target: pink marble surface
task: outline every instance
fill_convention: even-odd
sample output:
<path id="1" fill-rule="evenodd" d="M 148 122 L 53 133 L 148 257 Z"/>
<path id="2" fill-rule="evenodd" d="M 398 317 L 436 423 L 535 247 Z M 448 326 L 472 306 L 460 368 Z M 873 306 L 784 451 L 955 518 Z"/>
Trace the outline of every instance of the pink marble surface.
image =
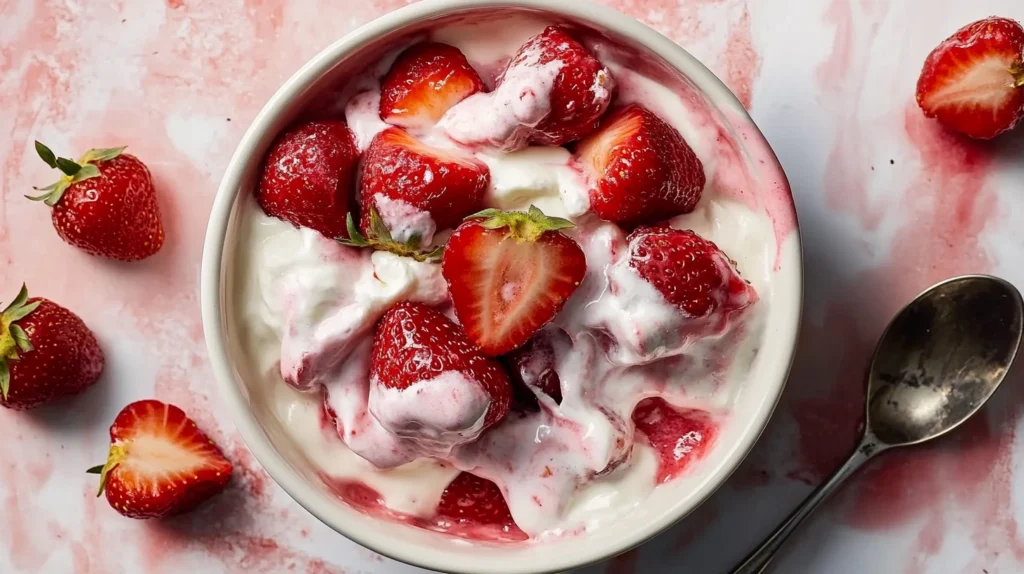
<path id="1" fill-rule="evenodd" d="M 253 460 L 218 401 L 205 355 L 198 306 L 198 270 L 206 219 L 221 172 L 246 126 L 277 86 L 310 56 L 351 29 L 405 3 L 399 0 L 354 1 L 213 0 L 0 0 L 0 290 L 12 297 L 20 283 L 73 309 L 98 333 L 109 360 L 102 383 L 75 401 L 29 413 L 0 412 L 0 572 L 99 574 L 126 572 L 381 573 L 415 572 L 337 536 L 293 503 Z M 723 572 L 773 527 L 849 451 L 862 408 L 862 374 L 871 348 L 892 312 L 933 281 L 964 272 L 992 272 L 1024 286 L 1024 138 L 1016 134 L 986 145 L 965 142 L 922 119 L 912 100 L 919 65 L 931 47 L 965 22 L 995 13 L 1024 20 L 1020 0 L 615 0 L 608 3 L 641 19 L 689 49 L 727 82 L 749 107 L 789 174 L 800 214 L 808 271 L 805 319 L 799 357 L 776 417 L 740 471 L 691 517 L 640 549 L 587 572 Z M 1017 430 L 1024 420 L 1024 381 L 1016 375 L 972 423 L 934 446 L 889 455 L 873 464 L 811 520 L 781 557 L 779 572 L 1019 572 L 1024 570 L 1024 472 Z M 93 495 L 96 481 L 83 472 L 106 455 L 106 428 L 123 404 L 152 396 L 182 405 L 225 448 L 240 472 L 230 490 L 199 512 L 162 523 L 123 519 Z M 35 138 L 68 155 L 90 147 L 125 145 L 151 166 L 164 212 L 168 241 L 161 254 L 141 264 L 116 264 L 89 257 L 61 243 L 50 225 L 47 210 L 21 196 L 52 177 L 31 150 Z"/>

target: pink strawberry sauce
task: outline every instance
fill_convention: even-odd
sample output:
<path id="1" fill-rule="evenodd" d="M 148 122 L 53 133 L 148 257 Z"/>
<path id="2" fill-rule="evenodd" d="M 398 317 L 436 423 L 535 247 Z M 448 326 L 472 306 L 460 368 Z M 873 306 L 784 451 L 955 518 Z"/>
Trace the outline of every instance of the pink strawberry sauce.
<path id="1" fill-rule="evenodd" d="M 682 474 L 692 463 L 701 459 L 714 444 L 718 433 L 718 426 L 709 412 L 691 409 L 676 409 L 661 398 L 653 397 L 639 403 L 633 413 L 632 418 L 637 430 L 644 434 L 645 441 L 657 451 L 659 458 L 657 482 L 664 483 Z"/>

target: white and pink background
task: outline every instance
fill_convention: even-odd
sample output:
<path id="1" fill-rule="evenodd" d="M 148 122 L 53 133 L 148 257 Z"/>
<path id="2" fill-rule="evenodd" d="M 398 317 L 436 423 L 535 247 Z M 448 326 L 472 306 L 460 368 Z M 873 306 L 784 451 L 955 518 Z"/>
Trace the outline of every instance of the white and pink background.
<path id="1" fill-rule="evenodd" d="M 0 299 L 9 300 L 24 280 L 34 295 L 49 297 L 76 311 L 98 334 L 109 360 L 102 382 L 77 400 L 27 413 L 0 411 L 0 572 L 15 574 L 219 573 L 396 574 L 418 572 L 360 547 L 316 521 L 278 488 L 247 451 L 215 392 L 202 334 L 198 297 L 199 267 L 206 220 L 222 171 L 248 124 L 276 88 L 307 59 L 344 34 L 381 14 L 407 4 L 401 0 L 0 0 Z M 1011 0 L 618 0 L 606 3 L 641 20 L 684 46 L 722 78 L 743 101 L 779 155 L 791 182 L 800 218 L 807 276 L 804 324 L 796 364 L 777 413 L 749 458 L 721 490 L 684 521 L 639 549 L 584 571 L 589 573 L 725 572 L 776 525 L 852 448 L 863 409 L 863 375 L 874 343 L 892 314 L 916 293 L 936 281 L 961 273 L 994 273 L 1024 287 L 1024 132 L 979 144 L 950 135 L 922 117 L 914 102 L 914 84 L 928 51 L 964 23 L 993 14 L 1024 20 L 1024 3 Z M 891 453 L 873 463 L 803 527 L 781 556 L 776 571 L 822 573 L 1013 573 L 1024 569 L 1024 443 L 1024 376 L 1011 377 L 979 417 L 935 445 Z M 195 513 L 162 522 L 124 519 L 95 496 L 96 479 L 83 471 L 105 459 L 109 423 L 125 403 L 150 396 L 180 405 L 225 448 L 239 474 L 228 491 Z M 63 155 L 122 144 L 151 166 L 169 238 L 160 254 L 140 264 L 119 264 L 93 258 L 62 243 L 50 225 L 48 209 L 22 196 L 54 177 L 32 150 L 36 138 Z"/>

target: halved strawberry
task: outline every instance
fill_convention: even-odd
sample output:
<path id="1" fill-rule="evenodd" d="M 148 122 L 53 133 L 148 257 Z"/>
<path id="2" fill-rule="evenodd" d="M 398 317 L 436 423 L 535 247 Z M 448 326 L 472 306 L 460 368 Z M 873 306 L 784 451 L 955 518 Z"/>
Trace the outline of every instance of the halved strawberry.
<path id="1" fill-rule="evenodd" d="M 538 68 L 556 63 L 561 66 L 552 84 L 550 94 L 550 112 L 532 130 L 530 140 L 533 144 L 558 146 L 577 140 L 594 131 L 612 99 L 614 82 L 607 68 L 582 45 L 562 28 L 551 26 L 525 43 L 513 57 L 497 83 L 501 85 L 506 78 L 522 74 L 521 68 Z"/>
<path id="2" fill-rule="evenodd" d="M 990 139 L 1014 127 L 1024 114 L 1024 69 L 1021 64 L 1024 50 L 1024 30 L 1018 22 L 1006 18 L 990 17 L 965 26 L 933 50 L 926 59 L 917 84 L 917 101 L 927 117 L 935 118 L 949 128 L 974 138 Z"/>
<path id="3" fill-rule="evenodd" d="M 122 515 L 133 518 L 157 518 L 190 510 L 224 489 L 232 475 L 232 465 L 217 447 L 180 408 L 154 400 L 142 400 L 128 405 L 119 413 L 110 429 L 111 444 L 105 465 L 90 468 L 88 472 L 101 475 L 98 495 L 105 493 L 109 504 Z"/>
<path id="4" fill-rule="evenodd" d="M 463 54 L 456 47 L 436 42 L 424 42 L 408 48 L 400 55 L 382 80 L 379 118 L 390 124 L 416 130 L 429 128 L 450 108 L 467 97 L 486 88 L 478 74 L 470 65 Z"/>
<path id="5" fill-rule="evenodd" d="M 638 228 L 629 237 L 629 265 L 639 276 L 652 285 L 672 304 L 688 316 L 696 318 L 708 316 L 716 311 L 731 312 L 744 308 L 757 298 L 753 290 L 735 271 L 734 265 L 716 245 L 689 230 L 677 230 L 666 225 Z"/>
<path id="6" fill-rule="evenodd" d="M 519 532 L 506 502 L 499 488 L 495 483 L 463 471 L 445 488 L 436 511 L 438 516 L 449 519 L 456 523 L 468 525 L 496 526 L 507 532 Z"/>
<path id="7" fill-rule="evenodd" d="M 362 209 L 361 227 L 365 231 L 371 230 L 370 209 L 376 209 L 396 241 L 406 243 L 416 233 L 422 241 L 435 232 L 454 227 L 467 215 L 480 209 L 483 196 L 489 184 L 490 174 L 487 167 L 470 155 L 457 150 L 444 150 L 428 146 L 399 128 L 389 128 L 378 134 L 365 152 L 362 164 L 360 204 Z M 424 220 L 415 216 L 417 211 L 430 215 Z"/>
<path id="8" fill-rule="evenodd" d="M 662 220 L 693 211 L 701 196 L 706 180 L 702 163 L 677 131 L 649 110 L 636 104 L 630 104 L 614 112 L 604 119 L 599 130 L 579 143 L 575 154 L 591 185 L 590 194 L 591 208 L 599 217 L 628 227 Z"/>
<path id="9" fill-rule="evenodd" d="M 499 362 L 482 355 L 468 340 L 460 327 L 438 311 L 424 304 L 406 301 L 397 304 L 384 315 L 377 327 L 371 358 L 371 383 L 390 389 L 404 390 L 419 382 L 435 380 L 447 373 L 456 372 L 466 379 L 479 385 L 491 398 L 487 409 L 484 428 L 494 425 L 507 414 L 511 395 L 511 387 L 506 373 Z M 424 405 L 425 408 L 439 409 L 440 405 Z"/>
<path id="10" fill-rule="evenodd" d="M 529 213 L 500 211 L 491 209 L 480 212 L 462 224 L 449 239 L 443 255 L 442 270 L 455 311 L 469 339 L 487 355 L 497 357 L 523 344 L 558 313 L 582 281 L 586 271 L 585 254 L 576 242 L 558 231 L 574 225 L 565 219 L 545 216 L 538 208 L 531 206 Z"/>

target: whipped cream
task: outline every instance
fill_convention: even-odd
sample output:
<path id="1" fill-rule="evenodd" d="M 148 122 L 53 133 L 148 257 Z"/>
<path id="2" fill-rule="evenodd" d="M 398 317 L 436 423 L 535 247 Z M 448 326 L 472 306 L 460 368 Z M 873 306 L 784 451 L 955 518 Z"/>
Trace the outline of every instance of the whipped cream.
<path id="1" fill-rule="evenodd" d="M 437 148 L 484 142 L 467 150 L 490 168 L 492 182 L 483 202 L 490 208 L 523 209 L 535 204 L 548 214 L 572 218 L 578 227 L 567 231 L 587 253 L 587 277 L 559 315 L 547 327 L 565 334 L 551 339 L 563 396 L 560 404 L 536 389 L 539 412 L 511 413 L 493 428 L 480 432 L 489 402 L 481 389 L 455 372 L 402 390 L 389 389 L 369 378 L 373 325 L 388 308 L 402 300 L 422 301 L 451 313 L 440 266 L 380 252 L 352 249 L 263 215 L 253 200 L 243 206 L 242 263 L 239 267 L 238 315 L 244 324 L 242 345 L 263 379 L 251 386 L 312 463 L 329 476 L 361 481 L 380 493 L 389 509 L 429 518 L 445 485 L 462 469 L 493 481 L 502 489 L 517 525 L 536 540 L 594 529 L 640 503 L 655 486 L 658 459 L 649 446 L 635 439 L 631 417 L 634 406 L 646 397 L 660 396 L 677 407 L 701 409 L 728 425 L 729 406 L 746 381 L 749 358 L 757 347 L 766 306 L 770 304 L 775 238 L 770 218 L 715 190 L 720 131 L 706 124 L 695 102 L 621 65 L 597 46 L 591 46 L 617 82 L 619 103 L 641 102 L 679 130 L 703 163 L 709 184 L 695 212 L 672 219 L 673 227 L 692 230 L 723 248 L 760 298 L 708 336 L 691 338 L 688 320 L 628 266 L 628 246 L 624 232 L 588 213 L 587 185 L 567 149 L 532 146 L 509 154 L 499 151 L 523 145 L 515 130 L 540 122 L 558 63 L 519 71 L 510 68 L 499 90 L 466 98 L 419 138 Z M 431 37 L 459 47 L 490 86 L 506 59 L 547 23 L 516 18 L 477 25 L 460 24 L 433 31 Z M 341 92 L 346 118 L 362 150 L 386 125 L 378 118 L 379 80 L 390 64 L 387 57 Z M 383 220 L 407 232 L 442 241 L 446 234 L 399 201 L 376 203 Z M 326 432 L 321 425 L 320 408 L 330 413 Z M 598 84 L 594 97 L 609 97 Z M 524 88 L 538 97 L 522 98 Z"/>

